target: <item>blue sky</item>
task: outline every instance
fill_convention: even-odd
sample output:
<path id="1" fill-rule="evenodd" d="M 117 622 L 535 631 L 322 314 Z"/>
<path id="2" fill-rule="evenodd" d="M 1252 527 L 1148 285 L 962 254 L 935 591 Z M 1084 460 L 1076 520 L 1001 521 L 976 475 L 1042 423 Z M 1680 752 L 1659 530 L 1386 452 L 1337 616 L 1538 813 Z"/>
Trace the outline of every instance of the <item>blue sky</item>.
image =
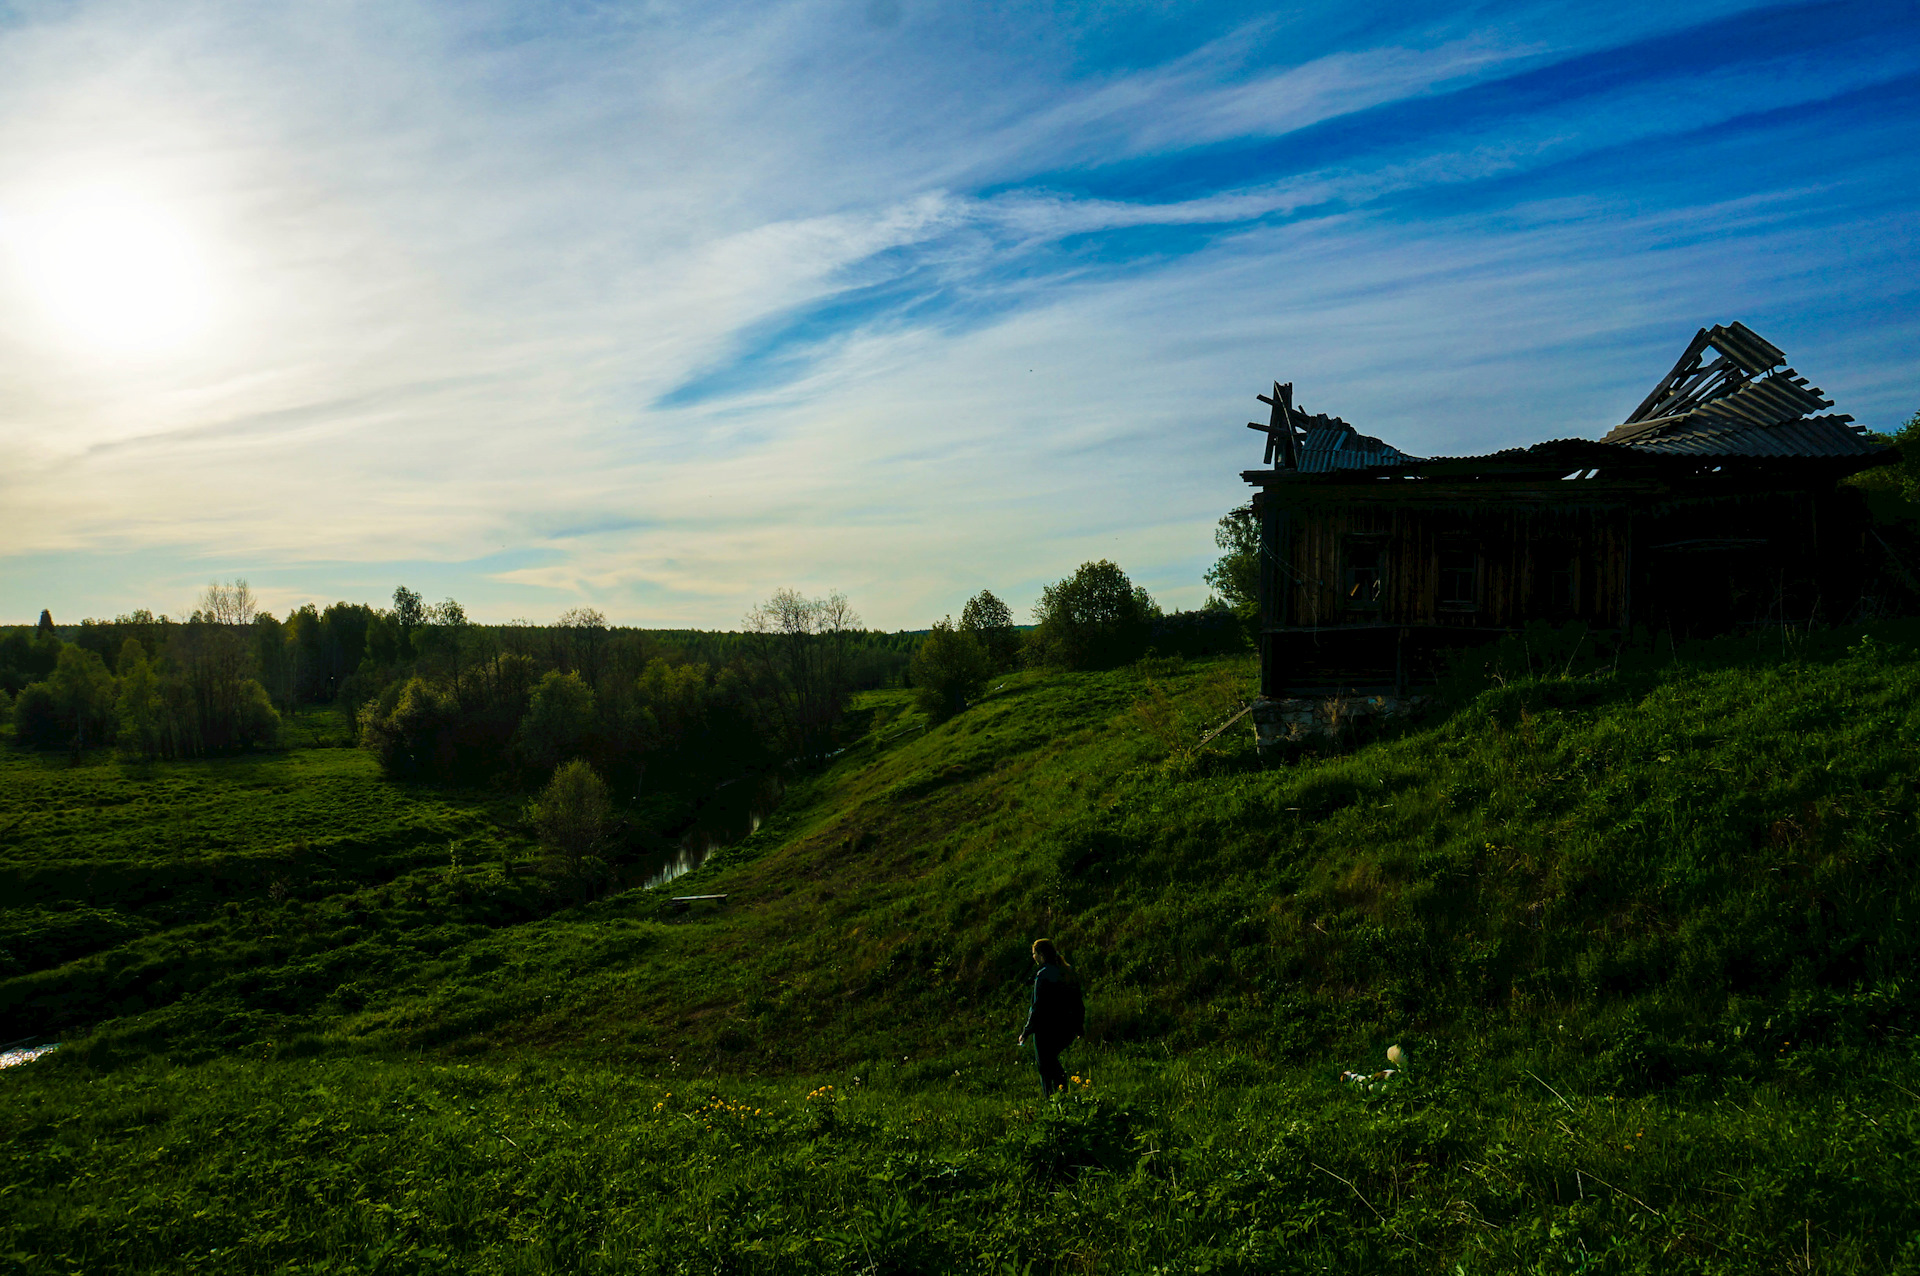
<path id="1" fill-rule="evenodd" d="M 173 3 L 0 3 L 0 622 L 189 608 L 207 580 L 244 575 L 276 610 L 339 598 L 381 602 L 399 582 L 495 621 L 594 606 L 621 624 L 728 627 L 775 588 L 842 589 L 872 626 L 921 627 L 990 587 L 1024 612 L 1042 583 L 1110 556 L 1169 605 L 1198 606 L 1214 520 L 1245 496 L 1237 472 L 1259 461 L 1255 395 L 1271 380 L 1416 454 L 1457 454 L 1604 431 L 1630 411 L 1699 325 L 1744 319 L 1867 426 L 1890 430 L 1920 408 L 1915 360 L 1920 18 L 1915 4 L 1334 6 L 854 3 L 561 5 Z"/>

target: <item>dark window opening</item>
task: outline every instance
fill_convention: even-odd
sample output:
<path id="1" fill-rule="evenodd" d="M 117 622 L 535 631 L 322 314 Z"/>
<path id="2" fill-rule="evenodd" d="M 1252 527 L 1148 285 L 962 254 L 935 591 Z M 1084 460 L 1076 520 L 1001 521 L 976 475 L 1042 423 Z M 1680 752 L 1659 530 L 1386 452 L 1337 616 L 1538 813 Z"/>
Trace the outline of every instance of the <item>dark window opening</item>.
<path id="1" fill-rule="evenodd" d="M 1478 606 L 1479 554 L 1470 546 L 1455 545 L 1441 547 L 1439 562 L 1439 604 L 1447 610 L 1472 610 Z"/>
<path id="2" fill-rule="evenodd" d="M 1344 604 L 1347 608 L 1376 610 L 1380 607 L 1383 599 L 1386 561 L 1385 544 L 1380 540 L 1356 538 L 1348 541 L 1345 550 L 1345 567 L 1343 575 Z"/>

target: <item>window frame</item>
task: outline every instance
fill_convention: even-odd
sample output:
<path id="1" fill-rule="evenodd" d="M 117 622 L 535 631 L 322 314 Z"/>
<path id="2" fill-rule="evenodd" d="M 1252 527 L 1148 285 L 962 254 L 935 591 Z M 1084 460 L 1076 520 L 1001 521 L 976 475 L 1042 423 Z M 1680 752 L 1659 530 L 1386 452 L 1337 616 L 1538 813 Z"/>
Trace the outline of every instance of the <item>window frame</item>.
<path id="1" fill-rule="evenodd" d="M 1389 536 L 1385 533 L 1348 533 L 1343 539 L 1341 551 L 1340 600 L 1342 608 L 1349 611 L 1378 614 L 1385 609 L 1388 584 L 1388 552 Z M 1370 597 L 1355 597 L 1360 584 L 1358 573 L 1371 572 Z M 1372 563 L 1363 567 L 1356 563 L 1356 550 L 1370 553 Z"/>
<path id="2" fill-rule="evenodd" d="M 1435 596 L 1436 610 L 1445 613 L 1474 613 L 1481 609 L 1484 571 L 1484 557 L 1477 543 L 1463 535 L 1441 538 L 1436 555 Z M 1456 581 L 1463 574 L 1468 580 L 1464 594 L 1450 588 L 1450 578 Z M 1448 565 L 1449 556 L 1465 556 L 1466 566 Z"/>

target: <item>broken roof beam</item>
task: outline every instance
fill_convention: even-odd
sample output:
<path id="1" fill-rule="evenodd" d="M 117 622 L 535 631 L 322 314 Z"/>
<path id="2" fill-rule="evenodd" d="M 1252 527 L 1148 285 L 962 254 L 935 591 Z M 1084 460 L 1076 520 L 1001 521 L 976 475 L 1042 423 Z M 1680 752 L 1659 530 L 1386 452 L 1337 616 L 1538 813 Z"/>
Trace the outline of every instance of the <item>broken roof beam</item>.
<path id="1" fill-rule="evenodd" d="M 1292 383 L 1281 384 L 1276 381 L 1273 385 L 1273 395 L 1256 395 L 1259 401 L 1271 405 L 1272 411 L 1269 424 L 1263 426 L 1256 422 L 1247 422 L 1247 428 L 1265 433 L 1268 437 L 1262 463 L 1292 470 L 1300 468 L 1300 452 L 1301 442 L 1292 407 Z"/>
<path id="2" fill-rule="evenodd" d="M 1701 328 L 1668 374 L 1657 384 L 1655 388 L 1627 418 L 1623 424 L 1632 424 L 1653 415 L 1652 409 L 1661 403 L 1675 384 L 1698 367 L 1702 353 L 1709 343 L 1710 337 L 1707 329 Z"/>
<path id="3" fill-rule="evenodd" d="M 1678 415 L 1714 399 L 1726 396 L 1785 362 L 1785 354 L 1739 322 L 1700 329 L 1672 370 L 1622 424 L 1631 425 L 1641 421 Z M 1704 361 L 1709 349 L 1720 356 L 1709 364 Z"/>
<path id="4" fill-rule="evenodd" d="M 1292 383 L 1284 384 L 1274 381 L 1272 396 L 1256 395 L 1257 400 L 1271 405 L 1271 412 L 1266 462 L 1272 464 L 1284 458 L 1284 468 L 1298 469 L 1300 459 L 1298 441 L 1292 410 Z"/>

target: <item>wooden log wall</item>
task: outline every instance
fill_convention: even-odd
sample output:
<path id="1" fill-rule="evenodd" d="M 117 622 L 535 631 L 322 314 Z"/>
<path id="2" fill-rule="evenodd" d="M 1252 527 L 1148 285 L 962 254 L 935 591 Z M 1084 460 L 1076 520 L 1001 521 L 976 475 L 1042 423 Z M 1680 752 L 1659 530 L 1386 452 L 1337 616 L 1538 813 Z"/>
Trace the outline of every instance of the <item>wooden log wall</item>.
<path id="1" fill-rule="evenodd" d="M 1601 629 L 1623 626 L 1630 608 L 1631 519 L 1624 506 L 1540 507 L 1356 500 L 1338 503 L 1287 504 L 1288 543 L 1269 567 L 1287 564 L 1268 584 L 1268 626 L 1312 628 L 1363 625 L 1458 627 L 1462 629 L 1518 628 L 1531 619 L 1583 620 Z M 1348 596 L 1348 572 L 1358 553 L 1377 546 L 1384 576 L 1378 607 L 1356 605 Z M 1442 565 L 1448 551 L 1471 555 L 1475 573 L 1473 596 L 1468 604 L 1443 600 Z"/>

